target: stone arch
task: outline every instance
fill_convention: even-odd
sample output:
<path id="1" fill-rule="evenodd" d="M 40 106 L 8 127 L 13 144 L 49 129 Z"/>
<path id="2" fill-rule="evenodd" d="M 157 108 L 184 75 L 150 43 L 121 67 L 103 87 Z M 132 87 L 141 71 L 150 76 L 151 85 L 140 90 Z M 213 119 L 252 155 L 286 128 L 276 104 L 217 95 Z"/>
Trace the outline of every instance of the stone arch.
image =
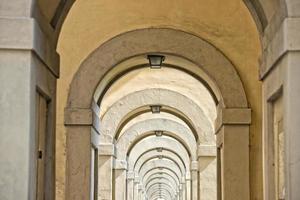
<path id="1" fill-rule="evenodd" d="M 141 141 L 138 143 L 137 143 L 135 148 L 133 149 L 128 158 L 129 169 L 132 169 L 135 162 L 141 155 L 141 154 L 149 149 L 156 149 L 160 148 L 171 149 L 175 150 L 180 156 L 183 160 L 191 162 L 190 159 L 190 158 L 186 150 L 179 142 L 175 140 L 170 138 L 166 138 L 162 137 L 158 139 L 155 137 L 153 137 L 146 140 Z M 140 150 L 142 149 L 143 151 Z"/>
<path id="2" fill-rule="evenodd" d="M 161 188 L 162 189 L 161 193 L 165 195 L 165 197 L 170 196 L 170 199 L 174 199 L 175 197 L 174 193 L 172 193 L 168 190 L 170 189 L 168 185 L 164 183 Z M 153 184 L 155 185 L 150 186 L 152 187 L 148 189 L 151 189 L 155 192 L 152 192 L 149 196 L 150 199 L 155 198 L 156 198 L 160 195 L 156 194 L 159 193 L 158 189 L 159 189 L 157 185 Z M 165 191 L 164 193 L 162 192 Z"/>
<path id="3" fill-rule="evenodd" d="M 149 109 L 151 105 L 162 105 L 162 109 L 163 108 L 167 109 L 169 106 L 173 110 L 180 116 L 185 116 L 186 120 L 190 122 L 194 128 L 199 139 L 199 143 L 214 143 L 215 139 L 214 138 L 213 129 L 212 125 L 209 121 L 201 108 L 188 98 L 176 92 L 170 90 L 162 89 L 147 89 L 132 93 L 124 97 L 111 106 L 108 110 L 103 116 L 101 121 L 102 125 L 101 133 L 103 136 L 102 141 L 105 143 L 113 143 L 113 139 L 115 138 L 115 135 L 123 122 L 125 122 L 128 115 L 133 117 L 136 113 L 141 112 L 141 108 Z M 174 101 L 175 98 L 178 101 Z M 131 113 L 130 115 L 127 113 Z"/>
<path id="4" fill-rule="evenodd" d="M 167 174 L 171 177 L 173 177 L 175 181 L 179 184 L 181 183 L 181 180 L 180 179 L 174 170 L 170 168 L 165 167 L 165 168 L 162 169 L 154 168 L 150 170 L 146 173 L 145 174 L 143 178 L 142 177 L 142 182 L 145 179 L 146 180 L 150 177 L 156 174 L 163 173 Z"/>
<path id="5" fill-rule="evenodd" d="M 147 178 L 147 180 L 145 177 L 145 182 L 149 183 L 148 182 L 148 180 L 159 178 L 161 177 L 166 178 L 170 180 L 172 180 L 170 181 L 174 183 L 174 186 L 175 184 L 178 188 L 180 184 L 177 182 L 175 178 L 170 175 L 166 173 L 162 174 L 156 173 L 152 175 Z"/>
<path id="6" fill-rule="evenodd" d="M 154 180 L 152 184 L 151 182 L 146 186 L 148 187 L 145 187 L 146 192 L 150 192 L 148 191 L 152 188 L 151 187 L 159 185 L 161 183 L 162 185 L 166 185 L 168 187 L 165 187 L 171 190 L 170 192 L 172 192 L 172 194 L 176 194 L 177 193 L 176 186 L 174 189 L 174 186 L 170 184 L 170 182 L 163 179 L 164 180 L 160 182 L 156 180 L 155 182 Z"/>
<path id="7" fill-rule="evenodd" d="M 106 73 L 121 62 L 134 56 L 155 52 L 159 52 L 163 54 L 167 54 L 176 55 L 191 61 L 203 69 L 219 88 L 224 106 L 227 107 L 247 107 L 247 100 L 242 83 L 233 65 L 220 51 L 204 40 L 198 37 L 182 31 L 170 29 L 158 28 L 144 29 L 127 32 L 113 38 L 102 45 L 89 55 L 81 65 L 78 71 L 74 77 L 70 86 L 67 104 L 67 108 L 91 108 L 91 104 L 93 100 L 94 93 L 99 83 L 104 77 Z M 183 44 L 174 46 L 173 44 Z M 77 98 L 79 96 L 84 98 Z M 114 52 L 112 56 L 111 52 Z"/>
<path id="8" fill-rule="evenodd" d="M 156 191 L 160 189 L 164 189 L 168 190 L 169 193 L 173 195 L 173 198 L 175 198 L 177 194 L 176 188 L 175 190 L 170 184 L 168 184 L 170 183 L 166 181 L 162 181 L 159 185 L 159 183 L 152 183 L 149 187 L 145 189 L 146 195 L 147 193 L 149 197 L 153 197 L 152 196 L 159 191 Z"/>
<path id="9" fill-rule="evenodd" d="M 165 151 L 163 153 L 156 150 L 154 151 L 149 151 L 148 153 L 144 154 L 143 155 L 139 157 L 135 164 L 134 169 L 138 169 L 142 166 L 144 162 L 151 159 L 160 157 L 160 156 L 169 158 L 175 161 L 179 165 L 181 169 L 185 171 L 190 171 L 188 162 L 187 164 L 183 162 L 182 163 L 182 159 L 179 158 L 178 155 L 175 154 L 170 151 L 163 150 Z M 186 164 L 188 167 L 187 169 Z"/>
<path id="10" fill-rule="evenodd" d="M 171 200 L 171 197 L 167 196 L 167 195 L 163 193 L 160 195 L 157 194 L 153 195 L 152 199 L 156 199 L 155 200 L 161 197 L 165 198 L 167 200 Z"/>
<path id="11" fill-rule="evenodd" d="M 134 56 L 144 55 L 153 52 L 157 52 L 182 58 L 191 62 L 204 72 L 209 80 L 208 85 L 212 83 L 217 87 L 218 91 L 214 91 L 220 96 L 218 107 L 220 108 L 216 125 L 216 130 L 220 131 L 218 142 L 219 145 L 224 144 L 224 137 L 235 137 L 236 135 L 224 133 L 230 128 L 222 129 L 224 124 L 228 125 L 237 124 L 245 126 L 242 132 L 238 137 L 242 142 L 238 147 L 242 151 L 234 151 L 241 153 L 234 158 L 241 158 L 246 165 L 240 166 L 227 166 L 231 169 L 236 172 L 248 171 L 249 154 L 248 143 L 249 126 L 248 107 L 247 99 L 244 91 L 242 83 L 232 63 L 217 49 L 210 44 L 198 37 L 181 31 L 169 29 L 148 29 L 138 30 L 122 34 L 108 41 L 93 52 L 82 64 L 73 79 L 70 87 L 65 114 L 65 121 L 67 136 L 67 194 L 71 189 L 72 194 L 81 193 L 73 190 L 72 187 L 83 180 L 89 183 L 89 166 L 90 160 L 87 155 L 85 158 L 76 156 L 83 150 L 76 147 L 76 141 L 84 142 L 83 148 L 88 152 L 91 145 L 88 142 L 91 136 L 89 125 L 92 126 L 98 131 L 99 124 L 97 113 L 97 105 L 93 96 L 100 81 L 104 78 L 106 73 L 119 63 Z M 249 181 L 245 179 L 244 184 L 235 184 L 234 189 L 238 191 L 245 190 L 245 196 L 249 196 L 245 188 L 249 188 Z M 238 118 L 227 118 L 227 113 L 237 113 L 246 116 L 246 120 Z M 68 175 L 75 173 L 77 167 L 83 168 L 82 172 L 72 177 Z M 108 137 L 101 140 L 105 143 L 112 143 L 114 138 Z M 226 153 L 226 155 L 233 154 L 228 147 L 225 149 L 231 153 Z M 74 168 L 69 168 L 69 166 L 74 166 Z M 191 116 L 190 113 L 186 116 Z"/>
<path id="12" fill-rule="evenodd" d="M 159 178 L 155 178 L 151 179 L 146 182 L 145 187 L 145 188 L 147 192 L 147 188 L 151 185 L 149 184 L 156 183 L 165 183 L 169 185 L 170 185 L 173 190 L 173 192 L 177 192 L 176 188 L 177 189 L 178 187 L 171 181 L 170 180 L 170 179 L 163 177 Z M 162 180 L 164 181 L 161 181 Z"/>
<path id="13" fill-rule="evenodd" d="M 140 154 L 138 158 L 134 161 L 134 159 L 131 159 L 129 163 L 128 162 L 129 171 L 133 171 L 133 170 L 138 163 L 142 157 L 150 157 L 156 155 L 158 155 L 158 149 L 161 149 L 164 153 L 166 155 L 172 154 L 177 157 L 179 158 L 182 163 L 185 169 L 190 169 L 190 160 L 188 158 L 184 157 L 182 158 L 176 151 L 176 149 L 170 149 L 166 147 L 162 147 L 164 148 L 153 148 L 145 150 L 144 152 Z"/>
<path id="14" fill-rule="evenodd" d="M 162 171 L 167 170 L 172 172 L 173 174 L 174 172 L 175 177 L 179 177 L 180 176 L 176 173 L 176 169 L 174 169 L 174 166 L 164 166 L 162 167 L 158 168 L 160 169 L 156 168 L 152 168 L 148 170 L 145 174 L 146 175 L 154 171 L 158 171 L 156 170 Z M 144 181 L 141 182 L 145 183 Z M 143 177 L 142 177 L 143 179 L 145 178 Z"/>
<path id="15" fill-rule="evenodd" d="M 154 161 L 160 160 L 164 160 L 169 161 L 173 163 L 177 166 L 181 173 L 182 174 L 186 174 L 186 172 L 185 168 L 181 167 L 183 166 L 181 165 L 174 159 L 172 157 L 164 156 L 164 157 L 160 159 L 161 158 L 156 157 L 150 158 L 146 160 L 144 160 L 144 161 L 140 166 L 136 166 L 135 171 L 139 173 L 144 166 L 145 165 L 149 162 Z"/>
<path id="16" fill-rule="evenodd" d="M 139 177 L 143 178 L 148 172 L 149 171 L 153 169 L 168 168 L 175 172 L 177 175 L 177 177 L 183 177 L 183 175 L 180 170 L 178 166 L 174 163 L 172 161 L 166 160 L 154 160 L 146 163 L 141 169 L 139 173 Z"/>
<path id="17" fill-rule="evenodd" d="M 137 138 L 141 139 L 149 133 L 153 134 L 157 130 L 167 132 L 163 134 L 173 137 L 183 143 L 189 151 L 192 156 L 192 158 L 196 159 L 196 154 L 197 144 L 194 138 L 190 136 L 194 134 L 187 128 L 179 123 L 172 120 L 162 119 L 152 119 L 150 120 L 145 120 L 134 125 L 128 128 L 120 137 L 116 144 L 117 152 L 117 158 L 121 160 L 126 160 L 126 155 L 131 144 L 136 142 Z"/>

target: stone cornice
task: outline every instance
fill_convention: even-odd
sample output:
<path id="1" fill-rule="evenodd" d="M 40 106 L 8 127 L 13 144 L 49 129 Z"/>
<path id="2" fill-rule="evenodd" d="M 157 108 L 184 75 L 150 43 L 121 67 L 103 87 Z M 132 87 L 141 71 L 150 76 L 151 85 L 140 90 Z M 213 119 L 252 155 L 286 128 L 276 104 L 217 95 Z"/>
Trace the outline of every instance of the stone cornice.
<path id="1" fill-rule="evenodd" d="M 263 58 L 261 63 L 260 72 L 260 79 L 262 80 L 275 68 L 277 64 L 288 52 L 295 51 L 300 51 L 300 41 L 299 37 L 300 23 L 300 18 L 285 18 L 277 32 L 275 34 L 273 38 L 270 42 L 266 47 L 263 53 Z"/>
<path id="2" fill-rule="evenodd" d="M 32 18 L 22 18 L 0 17 L 0 49 L 11 50 L 20 50 L 25 51 L 23 50 L 33 51 L 38 57 L 57 78 L 59 77 L 59 56 L 54 46 L 55 46 L 46 36 L 43 32 L 36 20 Z"/>

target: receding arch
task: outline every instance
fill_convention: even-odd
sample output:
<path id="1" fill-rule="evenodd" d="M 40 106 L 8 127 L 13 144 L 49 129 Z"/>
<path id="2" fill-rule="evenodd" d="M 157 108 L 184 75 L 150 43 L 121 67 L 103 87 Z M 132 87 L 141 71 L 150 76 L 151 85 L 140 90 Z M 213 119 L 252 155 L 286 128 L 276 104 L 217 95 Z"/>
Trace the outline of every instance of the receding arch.
<path id="1" fill-rule="evenodd" d="M 176 137 L 172 137 L 173 135 L 173 133 L 167 132 L 163 132 L 165 133 L 161 136 L 156 136 L 155 132 L 156 131 L 149 131 L 151 132 L 146 132 L 142 134 L 140 134 L 144 137 L 139 137 L 129 146 L 127 150 L 127 155 L 128 153 L 129 155 L 133 148 L 134 149 L 136 144 L 141 141 L 143 140 L 147 140 L 147 139 L 155 136 L 158 137 L 167 138 L 171 138 L 169 139 L 175 140 L 184 147 L 189 156 L 193 158 L 191 159 L 196 159 L 196 151 L 191 149 L 190 146 L 183 142 L 179 139 Z M 156 138 L 158 139 L 160 138 Z"/>
<path id="2" fill-rule="evenodd" d="M 184 144 L 189 151 L 192 156 L 196 160 L 197 144 L 194 138 L 190 136 L 194 134 L 188 129 L 184 126 L 175 121 L 164 119 L 152 119 L 150 120 L 145 120 L 133 125 L 126 130 L 119 139 L 116 144 L 117 151 L 117 155 L 118 159 L 122 160 L 126 160 L 126 155 L 132 144 L 136 143 L 137 139 L 145 137 L 149 135 L 153 135 L 155 131 L 160 130 L 165 132 L 163 134 L 174 138 L 184 143 Z"/>
<path id="3" fill-rule="evenodd" d="M 154 183 L 149 186 L 146 191 L 147 194 L 151 188 L 152 189 L 154 186 L 156 190 L 157 188 L 158 190 L 159 184 L 165 187 L 163 188 L 166 189 L 170 194 L 171 195 L 174 197 L 175 197 L 176 190 L 175 190 L 168 184 L 164 182 L 160 182 L 162 183 Z M 173 189 L 173 193 L 172 191 Z"/>
<path id="4" fill-rule="evenodd" d="M 176 179 L 180 180 L 182 176 L 181 175 L 179 170 L 174 165 L 170 165 L 170 166 L 151 167 L 148 167 L 145 171 L 145 172 L 142 177 L 141 175 L 141 180 L 144 184 L 145 181 L 143 180 L 146 179 L 147 175 L 150 174 L 154 173 L 158 171 L 160 172 L 167 171 L 174 175 L 175 178 L 176 176 Z"/>
<path id="5" fill-rule="evenodd" d="M 148 183 L 149 180 L 158 178 L 158 179 L 162 177 L 165 178 L 166 178 L 172 181 L 174 184 L 175 185 L 178 187 L 180 186 L 180 182 L 179 184 L 174 177 L 167 173 L 155 173 L 151 175 L 147 178 L 144 178 L 146 183 Z"/>
<path id="6" fill-rule="evenodd" d="M 143 183 L 145 179 L 146 180 L 153 176 L 153 175 L 157 175 L 166 174 L 171 177 L 176 181 L 178 185 L 181 183 L 181 177 L 179 177 L 173 169 L 166 167 L 162 168 L 155 168 L 151 169 L 145 173 L 144 177 L 142 177 L 142 181 Z"/>
<path id="7" fill-rule="evenodd" d="M 122 121 L 126 121 L 126 118 L 129 114 L 134 115 L 133 113 L 138 113 L 141 107 L 148 107 L 152 105 L 160 105 L 173 108 L 174 110 L 178 110 L 178 115 L 184 116 L 191 123 L 195 130 L 199 138 L 199 143 L 214 143 L 215 140 L 213 132 L 213 125 L 211 124 L 201 108 L 196 104 L 188 98 L 176 92 L 170 90 L 162 89 L 156 88 L 158 89 L 147 89 L 129 94 L 121 99 L 110 107 L 107 112 L 103 116 L 102 121 L 102 125 L 101 134 L 103 135 L 102 142 L 112 143 L 116 133 L 119 128 Z M 178 101 L 174 101 L 175 98 Z"/>
<path id="8" fill-rule="evenodd" d="M 134 166 L 134 169 L 139 169 L 145 161 L 146 161 L 153 158 L 166 157 L 171 159 L 177 162 L 181 169 L 185 169 L 183 170 L 188 171 L 190 170 L 189 164 L 184 162 L 183 161 L 178 155 L 179 154 L 174 154 L 173 152 L 165 150 L 163 152 L 159 152 L 157 150 L 151 151 L 150 151 L 145 154 L 144 154 L 137 159 Z"/>
<path id="9" fill-rule="evenodd" d="M 148 140 L 143 140 L 138 143 L 129 155 L 128 160 L 129 169 L 133 169 L 134 164 L 139 157 L 143 154 L 143 151 L 147 151 L 149 149 L 159 149 L 164 148 L 176 150 L 178 154 L 184 161 L 191 162 L 191 161 L 188 154 L 186 150 L 179 142 L 175 140 L 170 138 L 164 137 L 157 138 L 156 136 L 152 137 L 147 139 Z"/>
<path id="10" fill-rule="evenodd" d="M 132 56 L 156 52 L 169 54 L 186 59 L 201 67 L 207 74 L 210 79 L 219 87 L 221 99 L 219 103 L 227 108 L 247 108 L 248 105 L 245 93 L 240 79 L 232 63 L 226 59 L 222 53 L 209 44 L 197 37 L 180 31 L 165 29 L 152 29 L 148 30 L 141 30 L 128 33 L 132 38 L 124 43 L 122 35 L 116 39 L 116 43 L 109 47 L 109 42 L 106 43 L 93 53 L 90 56 L 80 67 L 71 84 L 65 112 L 65 119 L 77 119 L 75 115 L 80 115 L 81 112 L 86 113 L 91 111 L 96 102 L 93 99 L 93 95 L 99 82 L 112 67 Z M 72 150 L 67 151 L 67 177 L 75 171 L 69 168 L 70 164 L 76 163 L 82 159 L 76 157 L 76 152 L 75 147 L 72 143 L 73 140 L 85 140 L 89 135 L 81 134 L 80 136 L 73 127 L 68 126 L 66 130 L 67 134 L 67 144 Z M 92 117 L 87 115 L 79 120 L 84 125 L 93 125 Z M 67 181 L 71 186 L 80 181 L 80 176 Z M 104 58 L 101 56 L 109 52 L 116 49 L 116 53 L 113 58 L 111 54 Z M 108 143 L 112 142 L 114 138 L 109 137 L 102 141 Z M 147 40 L 146 44 L 140 42 L 136 40 L 139 37 Z M 171 46 L 170 44 L 181 43 L 185 45 Z M 90 150 L 88 144 L 84 148 L 88 151 Z M 132 49 L 124 50 L 132 45 Z M 152 39 L 155 41 L 154 43 L 148 42 Z M 66 124 L 73 124 L 66 120 Z M 194 52 L 187 53 L 192 49 Z M 141 52 L 136 55 L 135 51 Z M 166 40 L 169 44 L 165 44 Z M 172 43 L 172 40 L 177 42 Z M 160 43 L 155 43 L 160 40 Z M 94 115 L 94 120 L 97 120 Z M 187 40 L 182 40 L 184 38 Z"/>
<path id="11" fill-rule="evenodd" d="M 170 153 L 173 154 L 179 158 L 185 167 L 186 169 L 190 169 L 190 160 L 185 157 L 182 158 L 181 155 L 176 152 L 176 149 L 170 149 L 165 147 L 161 148 L 161 147 L 159 148 L 153 148 L 145 150 L 144 152 L 140 154 L 138 158 L 134 161 L 133 159 L 129 161 L 132 161 L 128 163 L 129 167 L 129 171 L 132 171 L 135 166 L 136 164 L 137 166 L 137 161 L 139 161 L 141 157 L 145 156 L 145 154 L 149 154 L 148 153 L 152 155 L 156 155 L 156 152 L 159 153 L 158 150 L 160 151 L 160 150 L 164 152 L 165 155 L 165 151 Z"/>
<path id="12" fill-rule="evenodd" d="M 170 192 L 168 187 L 164 184 L 163 185 L 161 188 L 156 185 L 153 185 L 152 188 L 149 188 L 155 191 L 153 192 L 149 195 L 149 197 L 150 199 L 155 198 L 155 199 L 161 197 L 159 196 L 170 197 L 170 199 L 174 199 L 175 195 Z"/>
<path id="13" fill-rule="evenodd" d="M 163 158 L 157 157 L 153 157 L 146 160 L 144 160 L 144 161 L 141 165 L 136 167 L 135 170 L 135 172 L 136 170 L 139 174 L 141 170 L 148 162 L 154 161 L 161 160 L 169 161 L 173 163 L 177 166 L 181 173 L 181 174 L 185 174 L 186 172 L 186 170 L 177 162 L 173 158 L 165 156 L 161 157 Z"/>
<path id="14" fill-rule="evenodd" d="M 163 177 L 159 178 L 155 178 L 151 179 L 146 182 L 145 186 L 146 192 L 147 190 L 152 183 L 165 183 L 169 185 L 173 190 L 173 192 L 177 192 L 178 187 L 176 186 L 178 185 L 174 184 L 171 180 L 170 182 L 170 179 Z"/>
<path id="15" fill-rule="evenodd" d="M 172 161 L 160 159 L 161 160 L 155 160 L 148 162 L 141 168 L 139 173 L 139 177 L 143 178 L 146 173 L 151 169 L 158 168 L 158 169 L 163 168 L 171 168 L 178 176 L 179 177 L 183 177 L 184 175 L 180 170 L 180 168 L 174 163 Z M 144 183 L 144 180 L 143 181 Z"/>
<path id="16" fill-rule="evenodd" d="M 121 62 L 134 56 L 141 55 L 153 52 L 157 52 L 176 55 L 192 62 L 203 69 L 208 75 L 217 85 L 221 94 L 222 101 L 226 107 L 247 107 L 247 99 L 240 79 L 233 65 L 220 51 L 210 44 L 197 36 L 181 31 L 172 29 L 156 28 L 150 29 L 142 29 L 124 33 L 106 42 L 89 55 L 81 65 L 78 71 L 74 77 L 71 84 L 67 104 L 67 108 L 90 108 L 93 101 L 94 93 L 98 85 L 108 71 Z M 185 44 L 175 46 L 172 44 Z M 115 52 L 113 58 L 111 52 Z M 85 98 L 76 98 L 79 96 Z"/>
<path id="17" fill-rule="evenodd" d="M 167 196 L 166 195 L 162 193 L 163 194 L 157 194 L 153 195 L 151 200 L 153 199 L 156 200 L 163 198 L 167 200 L 172 200 L 171 197 Z"/>

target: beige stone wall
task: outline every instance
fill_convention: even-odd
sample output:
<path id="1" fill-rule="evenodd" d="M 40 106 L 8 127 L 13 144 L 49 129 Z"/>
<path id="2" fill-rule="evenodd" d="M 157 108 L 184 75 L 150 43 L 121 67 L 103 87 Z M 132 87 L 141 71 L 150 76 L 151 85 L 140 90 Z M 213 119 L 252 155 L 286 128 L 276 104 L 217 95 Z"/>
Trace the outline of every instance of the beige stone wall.
<path id="1" fill-rule="evenodd" d="M 250 106 L 253 110 L 253 122 L 251 128 L 251 180 L 252 199 L 261 199 L 262 195 L 261 164 L 261 92 L 261 86 L 258 80 L 258 61 L 260 54 L 260 44 L 256 27 L 249 12 L 243 3 L 239 0 L 224 1 L 220 0 L 213 0 L 209 1 L 203 0 L 198 1 L 194 0 L 179 0 L 175 1 L 171 0 L 161 1 L 156 0 L 136 1 L 112 0 L 108 1 L 90 0 L 77 0 L 70 12 L 63 26 L 58 45 L 58 51 L 61 57 L 61 76 L 58 82 L 57 111 L 57 164 L 56 168 L 57 182 L 57 200 L 64 199 L 65 167 L 65 149 L 66 143 L 65 130 L 63 124 L 63 113 L 68 93 L 69 85 L 81 62 L 97 47 L 109 39 L 121 33 L 135 29 L 151 27 L 166 27 L 178 29 L 197 35 L 205 39 L 221 50 L 232 62 L 236 67 L 239 74 L 243 82 L 249 101 Z"/>

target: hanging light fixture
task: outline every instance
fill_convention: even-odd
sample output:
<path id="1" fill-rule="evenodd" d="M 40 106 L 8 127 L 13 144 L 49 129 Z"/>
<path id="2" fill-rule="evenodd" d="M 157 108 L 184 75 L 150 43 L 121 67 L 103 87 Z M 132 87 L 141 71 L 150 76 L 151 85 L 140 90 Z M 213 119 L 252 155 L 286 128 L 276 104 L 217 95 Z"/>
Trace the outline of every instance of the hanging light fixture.
<path id="1" fill-rule="evenodd" d="M 151 108 L 151 112 L 154 114 L 159 114 L 162 106 L 158 105 L 151 105 L 150 108 Z"/>
<path id="2" fill-rule="evenodd" d="M 164 60 L 165 60 L 165 56 L 161 55 L 148 55 L 147 57 L 149 61 L 150 68 L 153 69 L 160 69 Z"/>
<path id="3" fill-rule="evenodd" d="M 155 130 L 155 134 L 157 137 L 161 137 L 163 135 L 163 131 L 157 130 L 156 132 Z"/>

